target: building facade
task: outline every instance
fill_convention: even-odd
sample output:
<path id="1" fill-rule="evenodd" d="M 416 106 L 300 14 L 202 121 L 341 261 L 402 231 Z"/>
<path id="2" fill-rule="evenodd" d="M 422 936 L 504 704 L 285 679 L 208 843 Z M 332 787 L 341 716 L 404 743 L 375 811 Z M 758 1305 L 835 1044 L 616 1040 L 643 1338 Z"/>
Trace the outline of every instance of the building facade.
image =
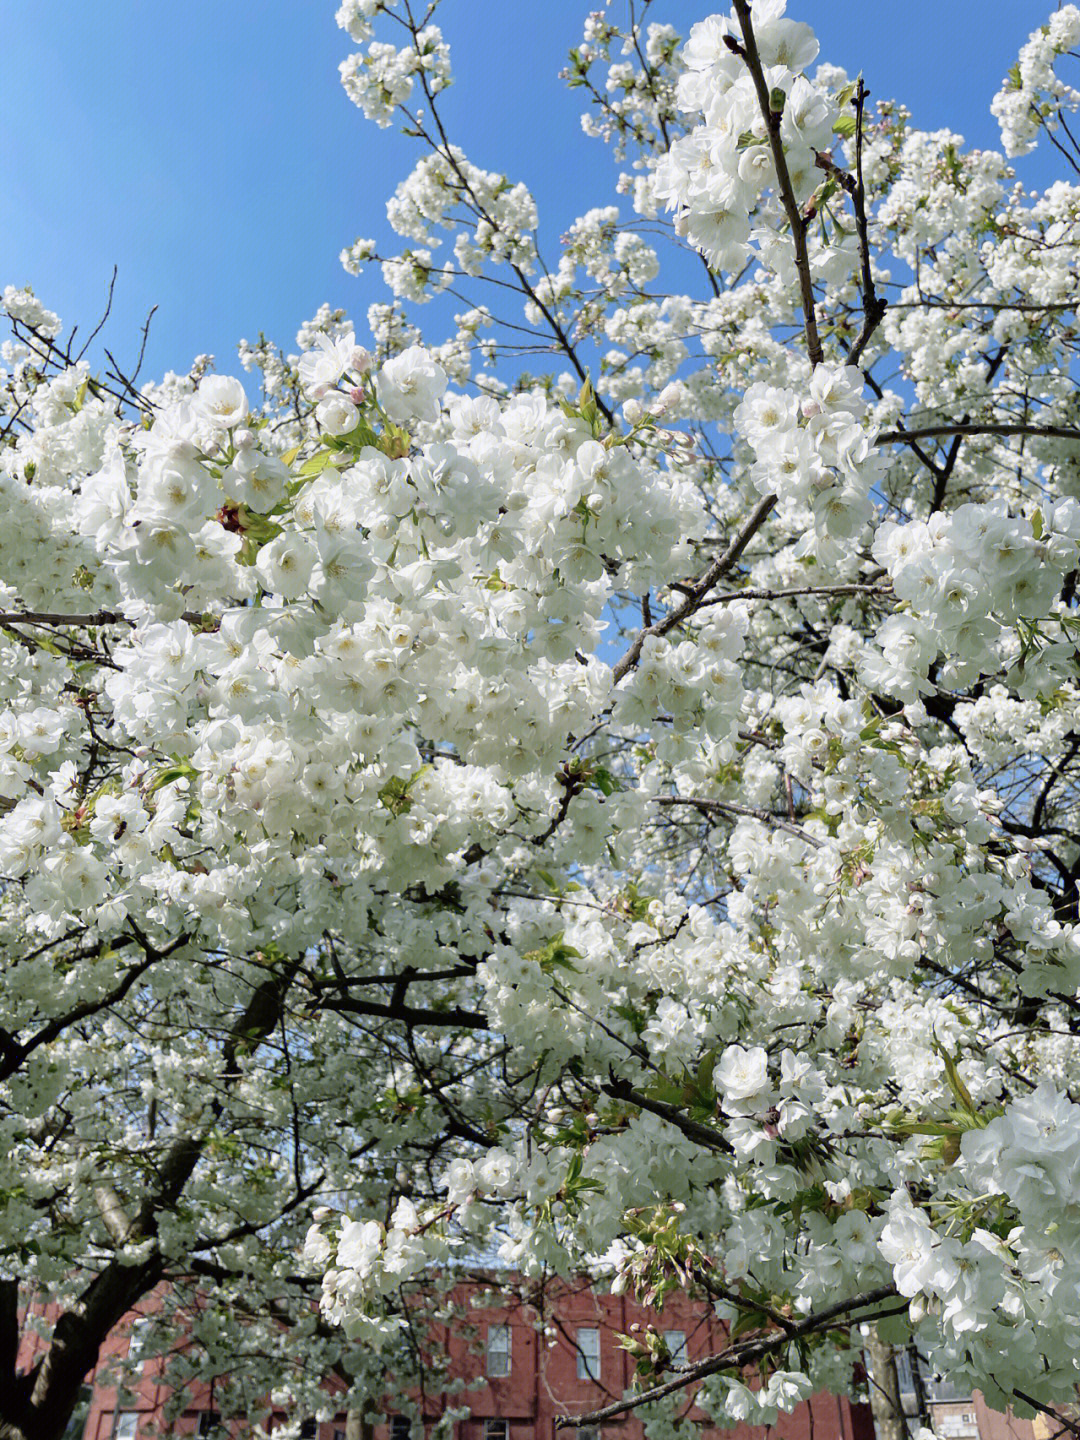
<path id="1" fill-rule="evenodd" d="M 424 1384 L 397 1389 L 389 1376 L 379 1422 L 366 1428 L 365 1440 L 429 1440 L 431 1428 L 447 1411 L 464 1412 L 453 1424 L 453 1440 L 555 1440 L 557 1419 L 589 1413 L 622 1398 L 633 1386 L 634 1360 L 616 1337 L 642 1330 L 657 1317 L 625 1295 L 608 1294 L 587 1283 L 548 1283 L 541 1294 L 508 1289 L 502 1276 L 498 1288 L 473 1283 L 454 1292 L 456 1320 L 427 1326 Z M 156 1440 L 160 1435 L 209 1436 L 220 1424 L 212 1383 L 198 1382 L 183 1397 L 179 1417 L 165 1424 L 166 1401 L 180 1402 L 163 1380 L 164 1356 L 140 1356 L 152 1317 L 145 1313 L 131 1315 L 111 1339 L 68 1440 Z M 721 1432 L 735 1440 L 874 1440 L 870 1407 L 822 1392 L 771 1428 L 743 1426 Z M 723 1349 L 727 1332 L 709 1304 L 676 1294 L 666 1300 L 660 1321 L 673 1364 L 692 1363 Z M 328 1381 L 322 1417 L 278 1413 L 270 1423 L 298 1425 L 302 1440 L 346 1440 L 346 1412 L 335 1408 L 335 1384 Z M 582 1440 L 645 1440 L 641 1422 L 634 1410 L 580 1432 Z M 688 1431 L 704 1440 L 719 1440 L 721 1433 L 694 1404 L 692 1389 L 678 1408 Z M 241 1419 L 225 1426 L 239 1440 L 252 1430 Z M 109 1380 L 122 1360 L 127 1377 L 123 1390 Z"/>
<path id="2" fill-rule="evenodd" d="M 1034 1422 L 1020 1418 L 1011 1413 L 992 1410 L 980 1393 L 958 1386 L 946 1378 L 934 1375 L 920 1359 L 918 1380 L 935 1435 L 944 1440 L 1048 1440 L 1049 1429 L 1037 1416 Z M 914 1432 L 919 1422 L 919 1400 L 911 1356 L 908 1351 L 898 1350 L 895 1355 L 901 1401 L 909 1432 Z"/>

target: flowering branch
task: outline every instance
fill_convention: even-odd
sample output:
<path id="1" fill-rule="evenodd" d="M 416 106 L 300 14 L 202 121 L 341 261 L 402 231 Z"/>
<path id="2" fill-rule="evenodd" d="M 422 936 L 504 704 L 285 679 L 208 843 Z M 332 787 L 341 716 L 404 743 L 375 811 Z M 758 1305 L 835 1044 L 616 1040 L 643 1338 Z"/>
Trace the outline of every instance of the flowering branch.
<path id="1" fill-rule="evenodd" d="M 824 357 L 817 327 L 812 277 L 806 241 L 807 223 L 799 207 L 792 184 L 781 134 L 782 110 L 774 109 L 755 36 L 749 0 L 733 0 L 743 37 L 742 48 L 730 36 L 731 44 L 742 56 L 752 75 L 761 114 L 766 126 L 780 197 L 791 233 L 800 288 L 807 351 L 812 367 L 820 364 Z"/>
<path id="2" fill-rule="evenodd" d="M 700 797 L 670 796 L 656 796 L 653 802 L 664 807 L 689 806 L 696 808 L 703 814 L 717 813 L 757 819 L 773 827 L 787 832 L 818 849 L 823 842 L 786 818 L 764 809 L 742 805 L 738 803 Z"/>
<path id="3" fill-rule="evenodd" d="M 699 609 L 711 590 L 734 566 L 753 537 L 762 526 L 777 502 L 776 494 L 771 494 L 761 499 L 727 547 L 691 588 L 686 600 L 661 620 L 641 630 L 626 653 L 613 668 L 613 677 L 616 684 L 626 676 L 637 663 L 648 636 L 663 636 Z"/>

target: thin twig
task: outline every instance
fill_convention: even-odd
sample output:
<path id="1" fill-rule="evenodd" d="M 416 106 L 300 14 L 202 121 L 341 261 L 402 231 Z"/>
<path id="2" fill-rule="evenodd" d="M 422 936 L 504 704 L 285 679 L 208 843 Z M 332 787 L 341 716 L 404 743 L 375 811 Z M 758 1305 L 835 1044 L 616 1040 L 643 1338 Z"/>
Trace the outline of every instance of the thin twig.
<path id="1" fill-rule="evenodd" d="M 764 809 L 731 802 L 700 797 L 669 796 L 653 796 L 654 803 L 661 806 L 691 806 L 706 814 L 715 813 L 755 819 L 791 834 L 815 848 L 821 848 L 824 842 L 814 836 L 798 825 L 773 812 Z"/>
<path id="2" fill-rule="evenodd" d="M 754 32 L 749 0 L 734 0 L 734 8 L 738 18 L 743 38 L 743 46 L 733 41 L 751 73 L 758 99 L 760 111 L 766 126 L 778 185 L 778 192 L 791 230 L 800 289 L 808 356 L 813 368 L 821 363 L 824 357 L 817 328 L 812 279 L 806 241 L 807 225 L 795 196 L 781 136 L 782 112 L 772 109 L 769 89 Z"/>
<path id="3" fill-rule="evenodd" d="M 97 325 L 75 357 L 76 363 L 82 359 L 94 339 L 104 326 L 110 314 L 118 271 L 118 267 L 114 264 L 112 275 L 108 286 L 106 306 L 103 314 Z"/>
<path id="4" fill-rule="evenodd" d="M 891 595 L 891 585 L 878 583 L 855 583 L 830 586 L 816 586 L 784 588 L 750 588 L 740 591 L 728 592 L 713 596 L 703 603 L 709 606 L 743 600 L 773 600 L 804 597 L 847 597 L 863 594 Z"/>
<path id="5" fill-rule="evenodd" d="M 1080 1436 L 1080 1424 L 1070 1419 L 1051 1407 L 1035 1399 L 1018 1388 L 1014 1388 L 1013 1395 L 1026 1403 L 1036 1410 L 1055 1419 L 1066 1429 L 1076 1435 Z"/>
<path id="6" fill-rule="evenodd" d="M 17 625 L 21 624 L 78 628 L 96 628 L 115 625 L 133 627 L 136 622 L 117 612 L 105 610 L 80 614 L 27 611 L 0 612 L 0 625 Z M 201 624 L 208 619 L 205 613 L 184 611 L 179 618 L 189 623 Z"/>
<path id="7" fill-rule="evenodd" d="M 662 636 L 679 624 L 698 609 L 710 591 L 723 576 L 729 572 L 777 503 L 777 496 L 773 494 L 762 498 L 724 552 L 718 557 L 695 585 L 685 601 L 661 620 L 641 630 L 624 656 L 618 661 L 613 670 L 614 683 L 619 683 L 637 663 L 647 638 L 651 636 Z"/>
<path id="8" fill-rule="evenodd" d="M 849 364 L 856 365 L 875 331 L 883 319 L 888 302 L 877 295 L 872 274 L 862 159 L 864 108 L 868 94 L 860 76 L 855 97 L 856 119 L 856 179 L 852 197 L 856 220 L 860 257 L 860 286 L 864 316 L 862 329 L 850 353 Z"/>

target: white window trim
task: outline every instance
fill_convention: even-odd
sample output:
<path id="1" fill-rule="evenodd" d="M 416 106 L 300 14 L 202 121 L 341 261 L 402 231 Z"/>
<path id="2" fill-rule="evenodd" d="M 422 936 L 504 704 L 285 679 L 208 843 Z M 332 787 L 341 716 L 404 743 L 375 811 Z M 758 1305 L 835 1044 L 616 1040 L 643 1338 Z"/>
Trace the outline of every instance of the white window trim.
<path id="1" fill-rule="evenodd" d="M 600 1330 L 594 1327 L 579 1327 L 576 1333 L 575 1340 L 577 1355 L 577 1379 L 599 1382 L 601 1372 L 600 1349 Z M 586 1336 L 592 1337 L 587 1346 L 584 1340 Z"/>
<path id="2" fill-rule="evenodd" d="M 512 1373 L 512 1349 L 511 1326 L 506 1323 L 488 1325 L 486 1342 L 485 1368 L 488 1376 L 494 1378 L 506 1378 Z"/>

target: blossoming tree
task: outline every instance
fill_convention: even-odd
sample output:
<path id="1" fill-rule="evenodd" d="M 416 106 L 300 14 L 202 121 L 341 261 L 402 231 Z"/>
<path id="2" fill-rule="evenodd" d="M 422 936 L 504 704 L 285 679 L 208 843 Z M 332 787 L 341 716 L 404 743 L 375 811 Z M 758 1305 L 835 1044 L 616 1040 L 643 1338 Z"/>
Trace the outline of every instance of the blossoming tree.
<path id="1" fill-rule="evenodd" d="M 423 153 L 388 206 L 401 254 L 359 240 L 342 255 L 348 269 L 380 263 L 395 301 L 370 308 L 371 355 L 343 315 L 322 311 L 290 358 L 264 342 L 241 353 L 264 387 L 256 407 L 239 379 L 201 371 L 138 387 L 118 371 L 94 376 L 31 291 L 7 289 L 0 531 L 0 1130 L 0 1438 L 55 1440 L 109 1332 L 153 1291 L 161 1349 L 195 1296 L 179 1373 L 228 1374 L 220 1404 L 254 1414 L 273 1390 L 311 1408 L 334 1371 L 361 1406 L 461 1257 L 492 1252 L 522 1277 L 586 1267 L 661 1304 L 673 1285 L 710 1295 L 731 1323 L 726 1348 L 691 1368 L 641 1342 L 642 1388 L 599 1414 L 647 1402 L 654 1434 L 664 1434 L 664 1399 L 694 1382 L 719 1420 L 765 1422 L 818 1388 L 850 1385 L 862 1322 L 917 1345 L 933 1366 L 1028 1414 L 1073 1398 L 1080 1355 L 1080 409 L 1075 361 L 1080 162 L 1069 129 L 1080 9 L 1064 5 L 1031 38 L 994 102 L 1005 154 L 971 151 L 824 63 L 811 29 L 773 0 L 743 0 L 680 37 L 642 2 L 623 25 L 595 12 L 566 74 L 590 103 L 584 126 L 613 145 L 625 204 L 589 209 L 546 262 L 526 186 L 476 167 L 449 138 L 438 102 L 451 63 L 432 2 L 345 0 L 337 19 L 360 49 L 341 66 L 345 89 L 377 124 L 403 118 Z M 1067 179 L 1032 193 L 1009 166 L 1041 140 L 1057 148 Z M 33 1294 L 55 1315 L 28 1368 L 18 1369 L 20 1307 Z M 440 294 L 460 302 L 451 335 L 420 345 L 414 307 Z M 552 373 L 505 383 L 514 352 L 540 350 Z"/>

